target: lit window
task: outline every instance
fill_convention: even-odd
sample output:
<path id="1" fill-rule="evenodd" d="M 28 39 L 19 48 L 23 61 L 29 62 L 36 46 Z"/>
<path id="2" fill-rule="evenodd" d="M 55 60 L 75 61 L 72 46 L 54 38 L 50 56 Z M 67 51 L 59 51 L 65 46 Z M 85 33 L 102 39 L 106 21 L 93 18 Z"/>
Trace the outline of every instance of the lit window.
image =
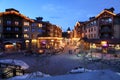
<path id="1" fill-rule="evenodd" d="M 29 26 L 29 22 L 24 22 L 24 26 Z"/>
<path id="2" fill-rule="evenodd" d="M 28 34 L 24 34 L 24 38 L 29 38 L 29 35 Z"/>
<path id="3" fill-rule="evenodd" d="M 29 31 L 29 28 L 24 28 L 24 32 L 25 32 Z"/>
<path id="4" fill-rule="evenodd" d="M 17 39 L 18 38 L 18 34 L 16 34 Z"/>
<path id="5" fill-rule="evenodd" d="M 8 19 L 7 24 L 10 25 L 11 23 L 10 19 L 9 21 Z"/>
<path id="6" fill-rule="evenodd" d="M 42 27 L 42 24 L 38 24 L 38 27 Z"/>
<path id="7" fill-rule="evenodd" d="M 7 31 L 11 31 L 11 27 L 7 27 L 6 29 Z"/>
<path id="8" fill-rule="evenodd" d="M 112 20 L 113 19 L 109 18 L 109 22 L 112 22 Z"/>
<path id="9" fill-rule="evenodd" d="M 15 31 L 19 31 L 19 28 L 15 28 Z"/>
<path id="10" fill-rule="evenodd" d="M 17 21 L 15 21 L 15 25 L 19 25 L 19 22 Z"/>

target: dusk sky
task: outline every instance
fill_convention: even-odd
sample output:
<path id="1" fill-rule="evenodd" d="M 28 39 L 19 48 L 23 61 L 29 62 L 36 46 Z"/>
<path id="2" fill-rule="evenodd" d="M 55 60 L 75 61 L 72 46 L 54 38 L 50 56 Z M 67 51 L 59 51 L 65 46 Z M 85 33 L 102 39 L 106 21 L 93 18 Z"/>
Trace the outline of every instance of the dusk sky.
<path id="1" fill-rule="evenodd" d="M 98 15 L 103 9 L 108 8 L 114 7 L 115 9 L 115 13 L 120 13 L 120 0 L 0 0 L 0 12 L 4 12 L 6 10 L 4 9 L 10 8 L 14 8 L 20 11 L 21 14 L 23 14 L 28 17 L 34 19 L 37 17 L 43 17 L 43 21 L 47 21 L 51 22 L 51 23 L 59 26 L 62 27 L 63 31 L 66 31 L 69 26 L 72 30 L 74 26 L 77 21 L 85 21 L 89 19 L 89 17 L 92 17 Z"/>

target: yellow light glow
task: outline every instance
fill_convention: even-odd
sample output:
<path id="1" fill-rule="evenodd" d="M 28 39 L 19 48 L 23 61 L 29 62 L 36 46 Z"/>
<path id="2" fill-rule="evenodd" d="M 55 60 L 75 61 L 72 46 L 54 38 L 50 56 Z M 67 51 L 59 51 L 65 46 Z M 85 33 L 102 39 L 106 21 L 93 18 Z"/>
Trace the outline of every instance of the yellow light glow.
<path id="1" fill-rule="evenodd" d="M 101 41 L 101 45 L 103 46 L 107 46 L 107 41 Z"/>
<path id="2" fill-rule="evenodd" d="M 55 40 L 50 40 L 53 42 Z"/>
<path id="3" fill-rule="evenodd" d="M 35 39 L 33 39 L 32 42 L 35 43 L 38 41 Z"/>
<path id="4" fill-rule="evenodd" d="M 27 40 L 24 42 L 28 43 L 31 41 Z"/>
<path id="5" fill-rule="evenodd" d="M 69 35 L 70 32 L 71 31 L 67 31 Z"/>

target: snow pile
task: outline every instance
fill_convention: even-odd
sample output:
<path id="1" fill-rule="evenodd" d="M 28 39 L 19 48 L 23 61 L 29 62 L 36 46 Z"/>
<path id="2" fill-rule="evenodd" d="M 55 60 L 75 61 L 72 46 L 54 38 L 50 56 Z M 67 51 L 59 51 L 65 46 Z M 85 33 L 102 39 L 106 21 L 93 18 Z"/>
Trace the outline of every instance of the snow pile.
<path id="1" fill-rule="evenodd" d="M 68 73 L 77 73 L 90 72 L 94 70 L 92 70 L 86 69 L 82 67 L 78 67 L 78 68 L 73 69 Z"/>
<path id="2" fill-rule="evenodd" d="M 16 76 L 9 79 L 9 80 L 13 80 L 26 79 L 24 80 L 28 79 L 31 79 L 44 77 L 50 77 L 50 75 L 49 74 L 45 74 L 41 72 L 37 71 L 38 72 L 32 72 L 34 73 L 27 74 L 20 76 Z"/>
<path id="3" fill-rule="evenodd" d="M 29 67 L 24 61 L 20 60 L 8 59 L 3 59 L 5 60 L 0 60 L 1 63 L 6 63 L 10 64 L 17 65 L 21 66 L 22 69 L 28 69 Z"/>

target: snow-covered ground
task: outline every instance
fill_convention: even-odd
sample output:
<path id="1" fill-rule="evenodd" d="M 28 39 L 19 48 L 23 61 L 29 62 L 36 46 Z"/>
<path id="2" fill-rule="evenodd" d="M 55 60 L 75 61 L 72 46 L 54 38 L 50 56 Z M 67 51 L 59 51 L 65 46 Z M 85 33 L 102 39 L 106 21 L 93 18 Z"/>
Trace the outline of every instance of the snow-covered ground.
<path id="1" fill-rule="evenodd" d="M 120 75 L 119 75 L 116 73 L 109 70 L 97 70 L 99 71 L 90 72 L 75 74 L 70 74 L 59 76 L 44 78 L 32 78 L 28 80 L 120 80 Z"/>
<path id="2" fill-rule="evenodd" d="M 1 63 L 5 63 L 18 65 L 21 66 L 22 69 L 28 69 L 29 68 L 29 64 L 28 66 L 24 61 L 20 60 L 10 59 L 3 59 L 5 60 L 0 60 Z"/>
<path id="3" fill-rule="evenodd" d="M 38 72 L 32 72 L 34 73 L 27 74 L 20 76 L 16 76 L 8 79 L 8 80 L 12 80 L 25 79 L 26 80 L 36 78 L 46 77 L 50 77 L 50 75 L 49 74 L 45 74 L 41 72 L 37 71 Z"/>

